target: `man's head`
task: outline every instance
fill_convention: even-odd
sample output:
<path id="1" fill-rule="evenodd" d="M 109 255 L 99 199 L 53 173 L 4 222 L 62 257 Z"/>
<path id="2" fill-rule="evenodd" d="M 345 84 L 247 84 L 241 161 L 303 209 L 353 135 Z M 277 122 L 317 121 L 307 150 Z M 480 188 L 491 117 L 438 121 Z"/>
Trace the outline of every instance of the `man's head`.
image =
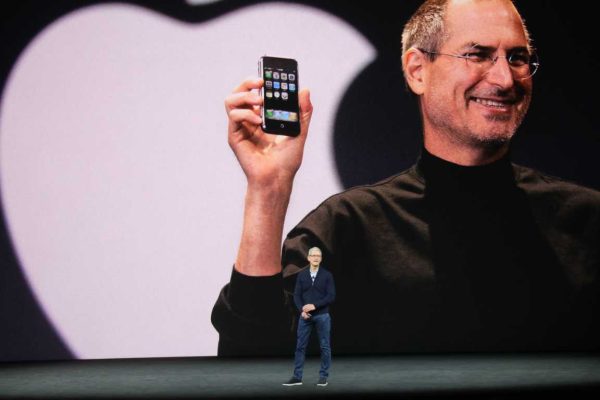
<path id="1" fill-rule="evenodd" d="M 510 0 L 431 0 L 425 2 L 410 19 L 403 32 L 403 70 L 409 87 L 419 97 L 424 126 L 425 147 L 443 146 L 493 150 L 506 147 L 524 118 L 530 103 L 532 87 L 529 65 L 519 66 L 519 62 L 528 58 L 532 52 L 529 35 L 521 17 Z"/>
<path id="2" fill-rule="evenodd" d="M 317 247 L 313 247 L 309 249 L 308 254 L 308 260 L 310 264 L 311 267 L 315 268 L 319 267 L 320 264 L 322 260 L 322 254 L 321 250 Z"/>

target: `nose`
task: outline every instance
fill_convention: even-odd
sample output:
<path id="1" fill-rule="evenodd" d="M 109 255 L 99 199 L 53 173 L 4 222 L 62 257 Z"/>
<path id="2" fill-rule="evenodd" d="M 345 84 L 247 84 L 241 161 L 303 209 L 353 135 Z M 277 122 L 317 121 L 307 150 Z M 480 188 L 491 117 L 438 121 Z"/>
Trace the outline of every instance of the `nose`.
<path id="1" fill-rule="evenodd" d="M 514 83 L 514 79 L 513 72 L 510 66 L 506 57 L 500 56 L 496 56 L 489 70 L 487 71 L 485 79 L 491 84 L 496 86 L 500 88 L 508 88 L 512 87 Z"/>

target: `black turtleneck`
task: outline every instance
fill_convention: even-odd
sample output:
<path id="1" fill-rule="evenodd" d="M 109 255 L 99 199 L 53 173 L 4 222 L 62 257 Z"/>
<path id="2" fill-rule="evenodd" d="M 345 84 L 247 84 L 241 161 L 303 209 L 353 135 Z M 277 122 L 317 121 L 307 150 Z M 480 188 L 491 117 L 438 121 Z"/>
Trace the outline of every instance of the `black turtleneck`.
<path id="1" fill-rule="evenodd" d="M 426 184 L 424 200 L 427 205 L 429 232 L 436 278 L 446 314 L 468 331 L 459 330 L 458 334 L 484 336 L 499 340 L 510 341 L 518 337 L 534 343 L 536 335 L 543 334 L 544 329 L 551 329 L 552 319 L 560 317 L 560 307 L 568 304 L 569 288 L 566 284 L 568 279 L 549 244 L 540 231 L 532 213 L 526 194 L 517 185 L 515 172 L 507 157 L 483 166 L 467 167 L 455 165 L 424 152 L 419 164 Z"/>
<path id="2" fill-rule="evenodd" d="M 332 306 L 332 347 L 337 354 L 446 351 L 600 350 L 599 301 L 600 193 L 544 175 L 533 170 L 511 164 L 507 156 L 488 165 L 467 167 L 445 161 L 423 150 L 417 164 L 410 169 L 376 184 L 353 188 L 331 197 L 310 213 L 288 234 L 283 251 L 283 273 L 270 277 L 248 277 L 233 270 L 230 284 L 224 287 L 213 310 L 212 322 L 220 334 L 219 354 L 291 354 L 294 347 L 296 314 L 291 300 L 296 273 L 305 266 L 308 248 L 318 246 L 323 252 L 323 265 L 334 274 L 337 292 L 336 302 Z"/>

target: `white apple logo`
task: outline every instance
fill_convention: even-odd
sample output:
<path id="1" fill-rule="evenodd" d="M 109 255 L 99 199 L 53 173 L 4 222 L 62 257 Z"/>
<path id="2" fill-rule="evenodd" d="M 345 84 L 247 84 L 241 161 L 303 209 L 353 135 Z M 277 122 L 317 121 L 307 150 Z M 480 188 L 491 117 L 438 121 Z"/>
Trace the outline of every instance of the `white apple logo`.
<path id="1" fill-rule="evenodd" d="M 141 7 L 122 4 L 95 5 L 70 13 L 48 26 L 29 44 L 13 67 L 3 94 L 0 115 L 0 183 L 2 202 L 13 244 L 26 277 L 42 308 L 77 358 L 108 358 L 215 355 L 218 337 L 210 322 L 210 312 L 221 288 L 229 279 L 240 236 L 245 179 L 226 143 L 226 118 L 222 100 L 244 78 L 256 75 L 257 61 L 262 54 L 297 58 L 301 87 L 310 87 L 315 110 L 302 168 L 296 180 L 285 232 L 325 198 L 341 189 L 335 170 L 331 145 L 334 118 L 340 99 L 354 77 L 376 56 L 374 49 L 358 32 L 338 18 L 307 6 L 270 3 L 243 8 L 202 24 L 186 24 Z"/>

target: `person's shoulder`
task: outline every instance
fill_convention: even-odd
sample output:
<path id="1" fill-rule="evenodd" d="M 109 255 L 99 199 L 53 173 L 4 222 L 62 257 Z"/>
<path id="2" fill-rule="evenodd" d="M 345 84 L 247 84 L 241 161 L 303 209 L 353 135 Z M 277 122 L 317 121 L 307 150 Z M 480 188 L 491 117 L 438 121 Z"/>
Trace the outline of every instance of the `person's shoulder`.
<path id="1" fill-rule="evenodd" d="M 544 194 L 565 197 L 571 197 L 583 199 L 587 199 L 588 201 L 600 204 L 600 191 L 565 179 L 550 175 L 530 167 L 525 167 L 521 165 L 513 164 L 516 173 L 518 185 L 528 192 L 536 194 Z"/>
<path id="2" fill-rule="evenodd" d="M 288 270 L 284 270 L 283 273 L 284 278 L 289 278 L 293 277 L 295 281 L 310 279 L 309 267 L 305 266 L 294 271 Z"/>
<path id="3" fill-rule="evenodd" d="M 374 183 L 355 186 L 333 195 L 323 201 L 322 205 L 367 205 L 373 202 L 379 202 L 388 200 L 407 199 L 422 197 L 424 193 L 424 183 L 417 173 L 415 164 L 413 166 L 401 172 Z"/>
<path id="4" fill-rule="evenodd" d="M 529 167 L 513 164 L 516 174 L 518 186 L 522 188 L 530 197 L 539 198 L 546 198 L 554 200 L 563 204 L 578 205 L 600 208 L 600 191 L 568 180 L 551 175 Z"/>
<path id="5" fill-rule="evenodd" d="M 331 196 L 322 201 L 319 205 L 309 212 L 299 223 L 295 228 L 318 229 L 315 227 L 328 226 L 335 219 L 339 218 L 344 219 L 348 218 L 353 219 L 358 215 L 366 213 L 375 214 L 391 205 L 395 207 L 408 207 L 412 204 L 417 204 L 424 196 L 424 183 L 414 164 L 412 167 L 392 176 L 372 184 L 368 184 L 352 187 Z"/>

